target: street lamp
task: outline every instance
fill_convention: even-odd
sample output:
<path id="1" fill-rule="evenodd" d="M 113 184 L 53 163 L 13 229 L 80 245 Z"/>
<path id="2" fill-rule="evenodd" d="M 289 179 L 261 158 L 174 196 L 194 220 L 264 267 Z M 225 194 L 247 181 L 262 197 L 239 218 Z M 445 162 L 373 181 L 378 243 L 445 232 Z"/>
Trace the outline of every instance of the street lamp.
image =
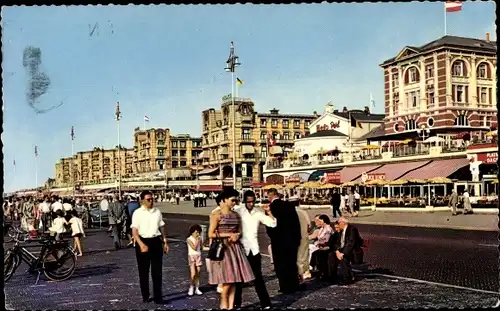
<path id="1" fill-rule="evenodd" d="M 235 124 L 236 120 L 235 99 L 234 94 L 235 82 L 235 78 L 234 78 L 236 67 L 241 65 L 239 62 L 239 58 L 235 54 L 233 41 L 231 41 L 230 48 L 230 54 L 226 63 L 225 72 L 231 72 L 231 83 L 232 93 L 231 91 L 232 109 L 233 114 L 232 117 L 232 127 L 233 161 L 233 186 L 236 190 L 236 141 Z"/>
<path id="2" fill-rule="evenodd" d="M 423 140 L 424 140 L 430 136 L 430 130 L 423 125 L 422 125 L 420 129 L 417 129 L 417 133 L 419 137 Z"/>
<path id="3" fill-rule="evenodd" d="M 117 104 L 115 115 L 117 123 L 117 133 L 118 147 L 117 145 L 118 151 L 118 164 L 119 162 L 118 169 L 118 196 L 121 201 L 121 159 L 120 155 L 121 151 L 120 140 L 120 125 L 121 113 L 119 103 L 118 101 Z"/>

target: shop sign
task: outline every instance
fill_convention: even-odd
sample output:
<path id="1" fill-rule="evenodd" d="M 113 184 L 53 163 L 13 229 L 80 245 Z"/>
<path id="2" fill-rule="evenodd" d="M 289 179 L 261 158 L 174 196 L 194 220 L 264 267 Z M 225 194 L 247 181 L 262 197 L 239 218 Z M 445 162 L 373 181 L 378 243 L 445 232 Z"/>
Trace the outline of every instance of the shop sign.
<path id="1" fill-rule="evenodd" d="M 286 183 L 300 183 L 300 178 L 296 177 L 291 177 L 286 179 Z"/>
<path id="2" fill-rule="evenodd" d="M 496 164 L 498 159 L 498 153 L 496 152 L 493 152 L 489 153 L 479 153 L 477 156 L 477 160 L 482 162 L 486 164 Z"/>
<path id="3" fill-rule="evenodd" d="M 328 172 L 330 173 L 325 173 L 321 179 L 322 184 L 323 183 L 326 183 L 339 184 L 341 179 L 340 174 L 340 172 Z"/>
<path id="4" fill-rule="evenodd" d="M 331 130 L 340 128 L 340 120 L 336 121 L 338 122 L 333 121 L 328 125 L 329 124 L 317 125 L 316 127 L 316 131 L 320 131 Z"/>
<path id="5" fill-rule="evenodd" d="M 386 180 L 386 176 L 385 173 L 363 173 L 361 177 L 362 182 L 364 183 L 375 180 Z"/>

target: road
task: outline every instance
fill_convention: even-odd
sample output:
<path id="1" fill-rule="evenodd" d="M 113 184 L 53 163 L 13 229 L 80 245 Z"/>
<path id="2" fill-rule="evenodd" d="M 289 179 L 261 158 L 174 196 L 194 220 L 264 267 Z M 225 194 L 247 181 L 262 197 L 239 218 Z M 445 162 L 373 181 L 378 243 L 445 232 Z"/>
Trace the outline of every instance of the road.
<path id="1" fill-rule="evenodd" d="M 365 255 L 365 262 L 369 263 L 370 272 L 416 279 L 476 289 L 499 292 L 498 247 L 498 233 L 491 231 L 479 231 L 407 227 L 357 224 L 363 238 L 368 240 L 369 246 Z M 207 216 L 194 215 L 165 214 L 167 221 L 169 234 L 181 238 L 186 235 L 189 227 L 192 223 L 208 224 Z M 259 235 L 259 239 L 261 246 L 261 251 L 266 254 L 269 240 L 262 226 Z"/>

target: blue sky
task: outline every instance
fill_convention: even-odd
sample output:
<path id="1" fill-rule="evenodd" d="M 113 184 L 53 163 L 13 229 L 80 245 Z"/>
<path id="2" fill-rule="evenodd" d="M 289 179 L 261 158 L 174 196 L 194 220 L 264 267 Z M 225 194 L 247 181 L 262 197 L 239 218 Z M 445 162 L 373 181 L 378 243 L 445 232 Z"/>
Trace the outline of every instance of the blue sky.
<path id="1" fill-rule="evenodd" d="M 245 83 L 239 90 L 240 97 L 252 97 L 259 112 L 274 108 L 290 113 L 304 113 L 321 112 L 327 102 L 332 101 L 338 107 L 361 108 L 368 104 L 371 91 L 376 102 L 375 112 L 383 113 L 383 74 L 378 64 L 395 55 L 406 45 L 421 45 L 444 35 L 444 3 L 413 3 L 396 3 L 286 5 L 140 6 L 8 7 L 3 9 L 3 48 L 4 158 L 6 191 L 35 186 L 34 144 L 39 146 L 38 184 L 55 175 L 55 162 L 71 154 L 70 128 L 75 127 L 75 150 L 87 150 L 95 146 L 114 147 L 117 143 L 114 113 L 119 100 L 123 116 L 121 124 L 121 143 L 132 147 L 134 128 L 143 124 L 143 115 L 151 118 L 150 127 L 169 127 L 174 134 L 188 133 L 195 136 L 201 135 L 201 110 L 220 106 L 220 97 L 231 92 L 231 77 L 223 70 L 229 51 L 229 42 L 233 40 L 242 65 L 237 74 Z M 495 2 L 465 3 L 462 12 L 448 14 L 448 34 L 483 38 L 488 31 L 495 37 Z M 42 110 L 64 101 L 62 106 L 44 114 L 36 114 L 26 101 L 27 75 L 22 64 L 23 49 L 29 45 L 39 47 L 42 52 L 41 70 L 49 76 L 52 84 L 36 105 Z M 97 23 L 99 27 L 91 37 L 89 29 Z"/>

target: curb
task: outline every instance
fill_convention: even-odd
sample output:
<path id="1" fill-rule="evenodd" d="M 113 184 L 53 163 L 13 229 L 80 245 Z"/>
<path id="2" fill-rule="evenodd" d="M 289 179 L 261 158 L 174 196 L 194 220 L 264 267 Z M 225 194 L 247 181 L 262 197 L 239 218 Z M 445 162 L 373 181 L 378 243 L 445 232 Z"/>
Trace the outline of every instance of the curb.
<path id="1" fill-rule="evenodd" d="M 400 207 L 384 207 L 366 206 L 362 206 L 359 210 L 368 211 L 395 212 L 422 213 L 431 213 L 436 212 L 451 211 L 451 208 L 447 207 L 436 207 L 428 206 L 420 208 L 408 207 L 410 208 Z M 493 214 L 498 215 L 500 210 L 497 208 L 485 208 L 483 209 L 475 209 L 473 213 L 482 215 L 487 214 Z M 329 205 L 301 205 L 300 208 L 305 210 L 316 209 L 329 209 L 333 208 Z"/>

